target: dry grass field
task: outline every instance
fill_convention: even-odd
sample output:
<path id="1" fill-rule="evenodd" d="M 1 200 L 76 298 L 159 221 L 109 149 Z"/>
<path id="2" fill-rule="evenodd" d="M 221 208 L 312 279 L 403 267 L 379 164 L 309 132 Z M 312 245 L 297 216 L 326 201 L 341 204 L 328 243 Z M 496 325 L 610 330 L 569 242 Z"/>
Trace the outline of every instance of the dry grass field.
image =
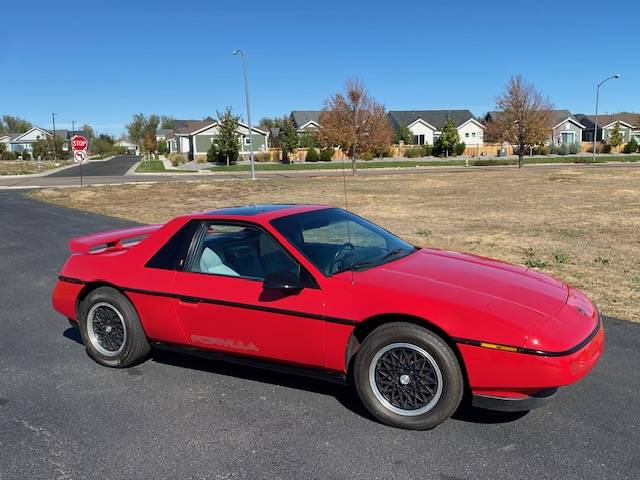
<path id="1" fill-rule="evenodd" d="M 522 264 L 552 274 L 585 291 L 598 305 L 604 314 L 640 322 L 640 168 L 563 168 L 554 169 L 526 168 L 522 170 L 466 172 L 359 178 L 348 177 L 349 209 L 381 225 L 415 244 L 464 251 Z M 225 206 L 258 203 L 324 203 L 337 206 L 344 206 L 342 179 L 337 178 L 298 178 L 292 179 L 251 181 L 247 180 L 186 182 L 41 190 L 32 194 L 37 198 L 54 203 L 143 222 L 162 222 L 178 214 Z"/>

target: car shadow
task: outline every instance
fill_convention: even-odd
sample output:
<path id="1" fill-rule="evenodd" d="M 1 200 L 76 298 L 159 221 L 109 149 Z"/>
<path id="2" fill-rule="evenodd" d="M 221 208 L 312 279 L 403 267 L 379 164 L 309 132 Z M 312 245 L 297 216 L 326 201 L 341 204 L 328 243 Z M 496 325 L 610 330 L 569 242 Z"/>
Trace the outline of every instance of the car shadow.
<path id="1" fill-rule="evenodd" d="M 74 326 L 70 326 L 64 330 L 63 335 L 64 337 L 73 341 L 81 345 L 84 345 L 78 328 Z"/>
<path id="2" fill-rule="evenodd" d="M 163 364 L 196 370 L 248 380 L 302 390 L 310 392 L 334 397 L 340 404 L 352 412 L 364 417 L 372 419 L 359 400 L 354 390 L 348 385 L 344 385 L 298 375 L 288 374 L 261 368 L 240 365 L 222 360 L 209 359 L 191 355 L 166 350 L 154 349 L 151 354 L 152 360 Z"/>
<path id="3" fill-rule="evenodd" d="M 177 367 L 190 369 L 291 388 L 334 397 L 340 404 L 351 412 L 370 420 L 376 421 L 363 406 L 351 385 L 343 385 L 303 376 L 292 375 L 270 370 L 236 364 L 219 360 L 215 360 L 168 350 L 153 349 L 151 353 L 151 359 L 158 363 Z M 452 419 L 469 423 L 489 424 L 510 423 L 523 417 L 529 412 L 500 412 L 476 408 L 471 405 L 469 399 L 465 396 L 460 406 L 454 414 Z M 70 326 L 63 331 L 64 337 L 84 346 L 78 327 Z"/>

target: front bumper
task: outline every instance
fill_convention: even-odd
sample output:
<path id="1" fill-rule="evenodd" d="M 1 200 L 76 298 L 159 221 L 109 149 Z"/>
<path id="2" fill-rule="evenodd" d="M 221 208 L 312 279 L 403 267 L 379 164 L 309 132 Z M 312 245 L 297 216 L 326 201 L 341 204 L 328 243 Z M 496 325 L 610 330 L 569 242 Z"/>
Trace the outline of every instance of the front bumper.
<path id="1" fill-rule="evenodd" d="M 558 388 L 548 388 L 529 396 L 515 398 L 511 397 L 501 397 L 486 395 L 473 395 L 471 404 L 475 407 L 491 410 L 507 412 L 513 412 L 528 411 L 533 409 L 542 407 L 555 397 Z"/>
<path id="2" fill-rule="evenodd" d="M 541 352 L 522 353 L 518 352 L 509 352 L 463 344 L 458 345 L 464 361 L 471 391 L 474 396 L 503 399 L 510 401 L 517 399 L 535 404 L 541 403 L 545 395 L 540 396 L 540 392 L 575 383 L 589 373 L 597 363 L 604 350 L 604 330 L 600 320 L 595 332 L 586 343 L 582 342 L 573 349 L 562 355 L 546 355 Z M 489 400 L 477 400 L 486 404 Z"/>

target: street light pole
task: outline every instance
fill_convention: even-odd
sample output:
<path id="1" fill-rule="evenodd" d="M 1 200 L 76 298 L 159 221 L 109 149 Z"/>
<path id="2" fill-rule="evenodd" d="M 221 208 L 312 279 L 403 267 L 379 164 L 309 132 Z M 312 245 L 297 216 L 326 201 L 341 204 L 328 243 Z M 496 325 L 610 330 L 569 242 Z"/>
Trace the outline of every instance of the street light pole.
<path id="1" fill-rule="evenodd" d="M 242 49 L 237 49 L 233 51 L 234 56 L 239 54 L 242 56 L 244 83 L 247 117 L 249 133 L 250 149 L 250 159 L 252 180 L 256 179 L 254 162 L 253 147 L 253 141 L 252 136 L 253 136 L 251 120 L 250 111 L 250 106 L 248 84 L 246 64 L 246 54 Z"/>
<path id="2" fill-rule="evenodd" d="M 54 161 L 57 161 L 56 142 L 57 142 L 56 137 L 55 117 L 56 114 L 57 116 L 57 113 L 52 113 L 53 134 L 53 151 Z"/>
<path id="3" fill-rule="evenodd" d="M 602 85 L 609 80 L 621 78 L 619 74 L 615 74 L 607 78 L 600 82 L 597 86 L 596 100 L 595 111 L 595 123 L 594 130 L 593 145 L 592 158 L 595 162 L 596 148 L 597 137 L 598 119 L 598 112 L 599 94 L 599 90 Z"/>

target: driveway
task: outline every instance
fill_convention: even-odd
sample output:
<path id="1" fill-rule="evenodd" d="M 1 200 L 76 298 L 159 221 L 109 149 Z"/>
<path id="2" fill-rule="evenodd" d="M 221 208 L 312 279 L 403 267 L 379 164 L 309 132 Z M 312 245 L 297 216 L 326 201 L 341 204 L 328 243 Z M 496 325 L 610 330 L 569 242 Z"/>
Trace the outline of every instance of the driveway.
<path id="1" fill-rule="evenodd" d="M 140 157 L 132 155 L 120 155 L 108 160 L 90 162 L 82 166 L 77 166 L 66 169 L 47 175 L 47 177 L 79 177 L 81 168 L 82 168 L 82 175 L 87 177 L 122 176 L 137 162 L 140 161 Z"/>
<path id="2" fill-rule="evenodd" d="M 566 479 L 636 479 L 640 470 L 640 325 L 606 318 L 607 350 L 593 373 L 577 385 L 561 390 L 552 404 L 524 415 L 510 415 L 464 409 L 436 430 L 425 432 L 402 431 L 383 426 L 369 419 L 350 390 L 339 386 L 172 354 L 158 353 L 145 363 L 125 371 L 98 366 L 87 357 L 76 330 L 50 306 L 50 292 L 67 254 L 66 241 L 72 236 L 126 225 L 120 220 L 43 204 L 9 191 L 0 194 L 0 306 L 0 479 L 132 478 L 231 479 L 279 478 L 286 479 L 369 479 L 416 478 L 452 480 L 509 478 Z"/>

